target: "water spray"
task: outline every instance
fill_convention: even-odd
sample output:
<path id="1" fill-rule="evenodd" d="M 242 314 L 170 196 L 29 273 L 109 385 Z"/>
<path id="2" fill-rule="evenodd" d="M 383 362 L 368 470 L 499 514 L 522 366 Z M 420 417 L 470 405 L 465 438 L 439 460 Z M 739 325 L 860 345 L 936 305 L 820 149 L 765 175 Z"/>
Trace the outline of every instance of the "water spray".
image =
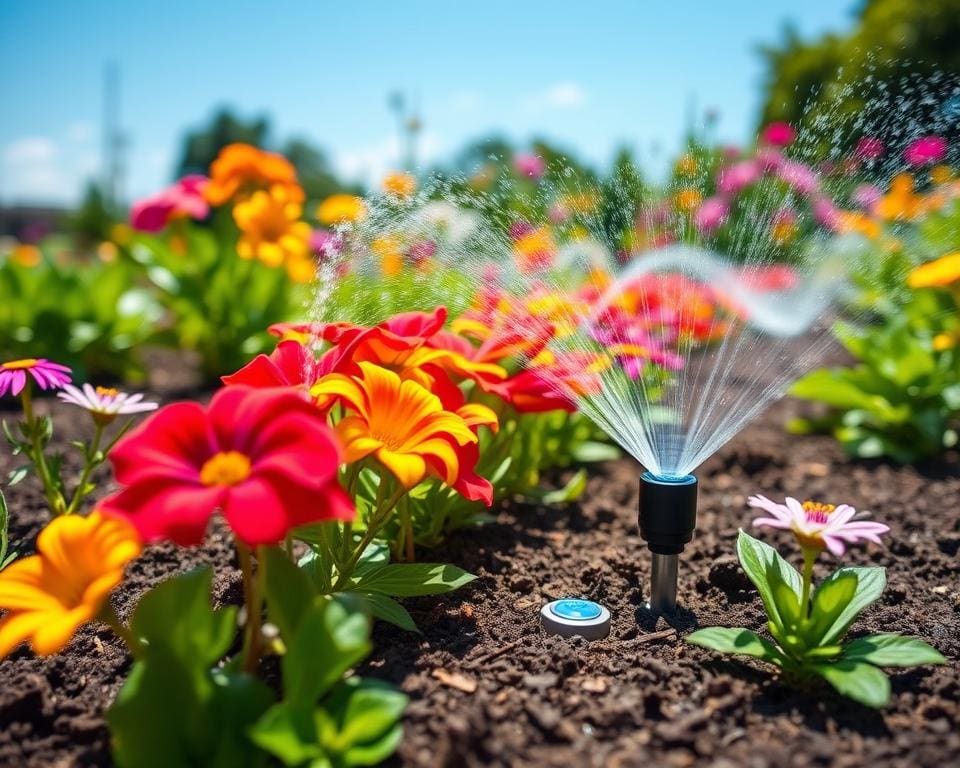
<path id="1" fill-rule="evenodd" d="M 657 614 L 673 614 L 676 609 L 678 558 L 687 543 L 691 541 L 696 523 L 697 495 L 697 479 L 692 475 L 676 477 L 661 477 L 645 471 L 640 480 L 639 511 L 638 519 L 641 535 L 646 542 L 652 556 L 652 563 L 649 608 Z"/>

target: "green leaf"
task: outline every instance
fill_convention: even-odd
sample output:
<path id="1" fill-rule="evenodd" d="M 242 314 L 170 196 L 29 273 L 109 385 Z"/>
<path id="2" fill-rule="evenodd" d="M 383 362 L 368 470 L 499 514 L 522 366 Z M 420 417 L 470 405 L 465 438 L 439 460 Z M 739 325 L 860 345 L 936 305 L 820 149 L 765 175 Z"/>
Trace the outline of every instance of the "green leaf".
<path id="1" fill-rule="evenodd" d="M 590 463 L 610 461 L 614 460 L 620 457 L 621 453 L 613 444 L 587 440 L 573 447 L 572 453 L 572 457 L 575 461 L 583 463 Z"/>
<path id="2" fill-rule="evenodd" d="M 858 576 L 849 570 L 845 571 L 841 570 L 820 584 L 814 593 L 809 621 L 804 628 L 803 635 L 809 647 L 832 644 L 822 640 L 830 628 L 834 626 L 839 618 L 856 594 L 858 585 Z"/>
<path id="3" fill-rule="evenodd" d="M 21 482 L 28 474 L 30 469 L 30 465 L 23 465 L 10 471 L 8 475 L 8 486 L 12 486 Z"/>
<path id="4" fill-rule="evenodd" d="M 477 578 L 460 568 L 447 564 L 429 564 L 414 563 L 410 564 L 388 564 L 362 573 L 359 578 L 352 583 L 350 589 L 354 591 L 376 592 L 392 596 L 408 597 L 448 593 L 472 581 Z"/>
<path id="5" fill-rule="evenodd" d="M 831 626 L 825 630 L 818 643 L 822 645 L 831 645 L 840 641 L 850 626 L 862 610 L 877 600 L 881 595 L 886 585 L 885 569 L 879 567 L 845 567 L 839 569 L 820 584 L 820 589 L 824 588 L 827 583 L 833 580 L 844 578 L 846 574 L 854 574 L 857 578 L 857 585 L 855 594 L 836 618 Z"/>
<path id="6" fill-rule="evenodd" d="M 881 670 L 869 663 L 842 659 L 836 662 L 810 665 L 810 668 L 826 680 L 839 693 L 869 707 L 880 708 L 889 703 L 890 693 L 890 683 L 888 678 Z"/>
<path id="7" fill-rule="evenodd" d="M 544 504 L 551 505 L 571 502 L 577 499 L 582 495 L 586 488 L 588 475 L 585 469 L 579 469 L 562 488 L 544 493 L 541 499 Z"/>
<path id="8" fill-rule="evenodd" d="M 907 637 L 892 633 L 882 633 L 867 636 L 857 639 L 846 645 L 843 650 L 843 658 L 847 660 L 868 662 L 877 666 L 900 667 L 909 667 L 928 664 L 946 664 L 946 658 L 930 645 L 917 638 Z"/>
<path id="9" fill-rule="evenodd" d="M 282 675 L 286 700 L 294 707 L 311 706 L 351 668 L 366 656 L 371 649 L 369 638 L 370 621 L 366 614 L 356 609 L 356 604 L 341 598 L 333 598 L 314 604 L 301 619 L 294 636 L 287 640 L 287 652 L 282 661 Z"/>
<path id="10" fill-rule="evenodd" d="M 779 610 L 770 579 L 770 574 L 775 572 L 781 582 L 788 586 L 799 601 L 802 594 L 802 580 L 800 574 L 791 566 L 771 547 L 752 537 L 744 531 L 740 530 L 737 542 L 738 557 L 744 570 L 761 595 L 768 617 L 774 625 L 785 630 L 787 625 Z"/>
<path id="11" fill-rule="evenodd" d="M 696 631 L 686 636 L 686 641 L 692 644 L 724 653 L 737 654 L 755 657 L 776 665 L 782 665 L 784 658 L 783 654 L 768 640 L 745 628 L 734 628 L 712 627 Z"/>
<path id="12" fill-rule="evenodd" d="M 408 631 L 419 633 L 420 631 L 407 610 L 398 602 L 387 595 L 375 593 L 362 594 L 356 593 L 350 593 L 358 595 L 369 609 L 372 616 Z"/>
<path id="13" fill-rule="evenodd" d="M 122 768 L 168 768 L 173 765 L 250 768 L 264 765 L 264 755 L 252 748 L 246 732 L 274 700 L 269 688 L 253 677 L 212 669 L 231 645 L 235 634 L 235 608 L 214 611 L 210 604 L 211 569 L 204 568 L 168 580 L 144 596 L 135 610 L 130 631 L 143 641 L 130 674 L 108 713 L 115 763 Z"/>
<path id="14" fill-rule="evenodd" d="M 376 680 L 352 678 L 339 685 L 317 713 L 318 730 L 325 751 L 334 756 L 334 764 L 349 766 L 376 766 L 394 752 L 402 736 L 402 729 L 399 722 L 407 703 L 407 697 L 387 684 Z"/>
<path id="15" fill-rule="evenodd" d="M 314 599 L 315 593 L 309 578 L 305 572 L 291 561 L 285 552 L 277 547 L 266 548 L 266 556 L 259 566 L 265 569 L 265 587 L 268 619 L 278 627 L 284 640 L 288 640 L 294 636 L 301 618 L 308 609 Z"/>
<path id="16" fill-rule="evenodd" d="M 304 723 L 302 718 L 284 701 L 270 708 L 257 722 L 250 731 L 250 738 L 257 745 L 279 759 L 287 766 L 300 766 L 308 761 L 323 757 L 324 753 L 312 723 Z"/>

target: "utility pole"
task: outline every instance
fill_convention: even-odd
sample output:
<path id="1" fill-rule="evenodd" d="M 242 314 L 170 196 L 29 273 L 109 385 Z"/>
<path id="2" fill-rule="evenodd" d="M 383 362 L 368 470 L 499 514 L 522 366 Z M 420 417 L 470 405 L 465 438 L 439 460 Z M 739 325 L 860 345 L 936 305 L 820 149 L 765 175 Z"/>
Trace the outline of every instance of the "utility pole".
<path id="1" fill-rule="evenodd" d="M 104 201 L 109 211 L 115 215 L 124 202 L 124 186 L 126 138 L 120 127 L 120 84 L 119 67 L 115 61 L 110 61 L 104 67 L 104 90 L 102 139 L 103 145 L 102 182 Z"/>
<path id="2" fill-rule="evenodd" d="M 404 170 L 412 172 L 416 166 L 416 144 L 417 136 L 422 128 L 422 122 L 415 107 L 410 107 L 404 94 L 399 91 L 395 91 L 388 97 L 388 106 L 397 119 L 398 134 L 402 165 Z"/>

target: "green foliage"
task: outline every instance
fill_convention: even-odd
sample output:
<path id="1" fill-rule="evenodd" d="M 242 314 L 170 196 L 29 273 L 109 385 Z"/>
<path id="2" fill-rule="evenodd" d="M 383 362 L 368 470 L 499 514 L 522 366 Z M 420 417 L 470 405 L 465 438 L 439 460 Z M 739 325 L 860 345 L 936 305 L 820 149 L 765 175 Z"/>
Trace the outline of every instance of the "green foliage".
<path id="1" fill-rule="evenodd" d="M 287 650 L 282 662 L 284 698 L 265 712 L 249 733 L 256 744 L 288 766 L 308 765 L 317 768 L 344 768 L 377 764 L 394 752 L 402 733 L 399 720 L 406 706 L 406 697 L 388 685 L 354 677 L 343 679 L 348 670 L 369 653 L 369 620 L 342 599 L 315 601 L 286 636 Z"/>
<path id="2" fill-rule="evenodd" d="M 7 503 L 1 490 L 0 493 L 0 571 L 18 557 L 14 551 L 8 554 L 9 540 L 9 517 Z"/>
<path id="3" fill-rule="evenodd" d="M 264 755 L 253 748 L 245 732 L 268 708 L 273 697 L 266 686 L 250 676 L 215 667 L 231 645 L 235 634 L 236 608 L 213 610 L 210 605 L 211 569 L 203 568 L 164 582 L 142 598 L 133 615 L 130 631 L 138 643 L 133 669 L 107 715 L 113 739 L 113 753 L 117 765 L 141 768 L 180 766 L 236 768 L 265 765 Z"/>
<path id="4" fill-rule="evenodd" d="M 23 266 L 10 261 L 0 264 L 0 360 L 43 357 L 70 366 L 76 377 L 112 376 L 141 381 L 145 376 L 138 349 L 149 336 L 162 311 L 149 293 L 136 286 L 136 268 L 119 262 L 60 260 L 47 252 L 37 266 Z"/>
<path id="5" fill-rule="evenodd" d="M 944 657 L 923 641 L 891 634 L 869 635 L 843 645 L 839 644 L 859 613 L 879 597 L 885 585 L 883 568 L 841 568 L 820 584 L 809 604 L 806 600 L 808 582 L 771 547 L 741 531 L 737 543 L 741 566 L 760 593 L 768 618 L 768 628 L 776 643 L 771 643 L 748 629 L 715 627 L 698 630 L 687 637 L 687 642 L 724 653 L 754 657 L 781 668 L 787 680 L 805 684 L 813 677 L 823 678 L 840 693 L 870 707 L 885 707 L 890 695 L 889 680 L 879 667 L 945 663 Z"/>
<path id="6" fill-rule="evenodd" d="M 905 463 L 936 455 L 956 443 L 958 421 L 960 417 L 960 353 L 952 346 L 939 350 L 935 346 L 935 339 L 953 334 L 958 330 L 955 311 L 945 302 L 949 299 L 932 290 L 917 291 L 901 310 L 888 316 L 882 324 L 862 329 L 841 326 L 836 330 L 840 340 L 858 362 L 852 367 L 815 370 L 796 382 L 790 392 L 795 396 L 824 403 L 831 408 L 829 414 L 821 419 L 794 421 L 790 427 L 797 432 L 823 431 L 832 433 L 848 452 L 859 457 L 886 456 Z"/>
<path id="7" fill-rule="evenodd" d="M 269 325 L 288 319 L 302 302 L 284 270 L 265 266 L 258 261 L 240 259 L 236 253 L 237 234 L 226 208 L 216 212 L 210 229 L 181 221 L 161 235 L 136 234 L 128 247 L 128 254 L 144 272 L 154 293 L 168 313 L 168 322 L 152 337 L 152 341 L 183 349 L 194 350 L 200 355 L 202 372 L 209 383 L 240 368 L 254 355 L 272 350 L 275 341 L 265 332 Z"/>

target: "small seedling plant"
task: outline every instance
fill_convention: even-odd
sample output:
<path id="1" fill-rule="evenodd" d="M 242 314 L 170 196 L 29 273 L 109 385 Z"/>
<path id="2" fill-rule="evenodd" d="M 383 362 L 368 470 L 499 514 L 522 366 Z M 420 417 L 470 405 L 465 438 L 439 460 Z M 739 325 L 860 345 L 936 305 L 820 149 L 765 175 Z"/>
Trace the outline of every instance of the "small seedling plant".
<path id="1" fill-rule="evenodd" d="M 751 497 L 750 505 L 766 510 L 771 516 L 754 520 L 754 525 L 791 530 L 799 544 L 804 564 L 800 573 L 773 548 L 740 530 L 737 547 L 740 564 L 761 596 L 768 619 L 767 625 L 772 641 L 746 628 L 712 627 L 696 631 L 686 638 L 690 643 L 721 652 L 757 658 L 780 668 L 784 681 L 803 688 L 822 678 L 841 694 L 874 709 L 889 704 L 891 683 L 882 668 L 945 663 L 944 656 L 922 640 L 893 633 L 871 634 L 844 643 L 848 630 L 863 610 L 879 598 L 886 584 L 885 570 L 880 567 L 841 567 L 813 588 L 813 566 L 824 549 L 839 557 L 845 552 L 845 544 L 864 539 L 879 543 L 879 536 L 890 529 L 881 523 L 855 519 L 856 511 L 848 505 L 830 505 L 787 498 L 785 506 L 761 497 Z"/>

